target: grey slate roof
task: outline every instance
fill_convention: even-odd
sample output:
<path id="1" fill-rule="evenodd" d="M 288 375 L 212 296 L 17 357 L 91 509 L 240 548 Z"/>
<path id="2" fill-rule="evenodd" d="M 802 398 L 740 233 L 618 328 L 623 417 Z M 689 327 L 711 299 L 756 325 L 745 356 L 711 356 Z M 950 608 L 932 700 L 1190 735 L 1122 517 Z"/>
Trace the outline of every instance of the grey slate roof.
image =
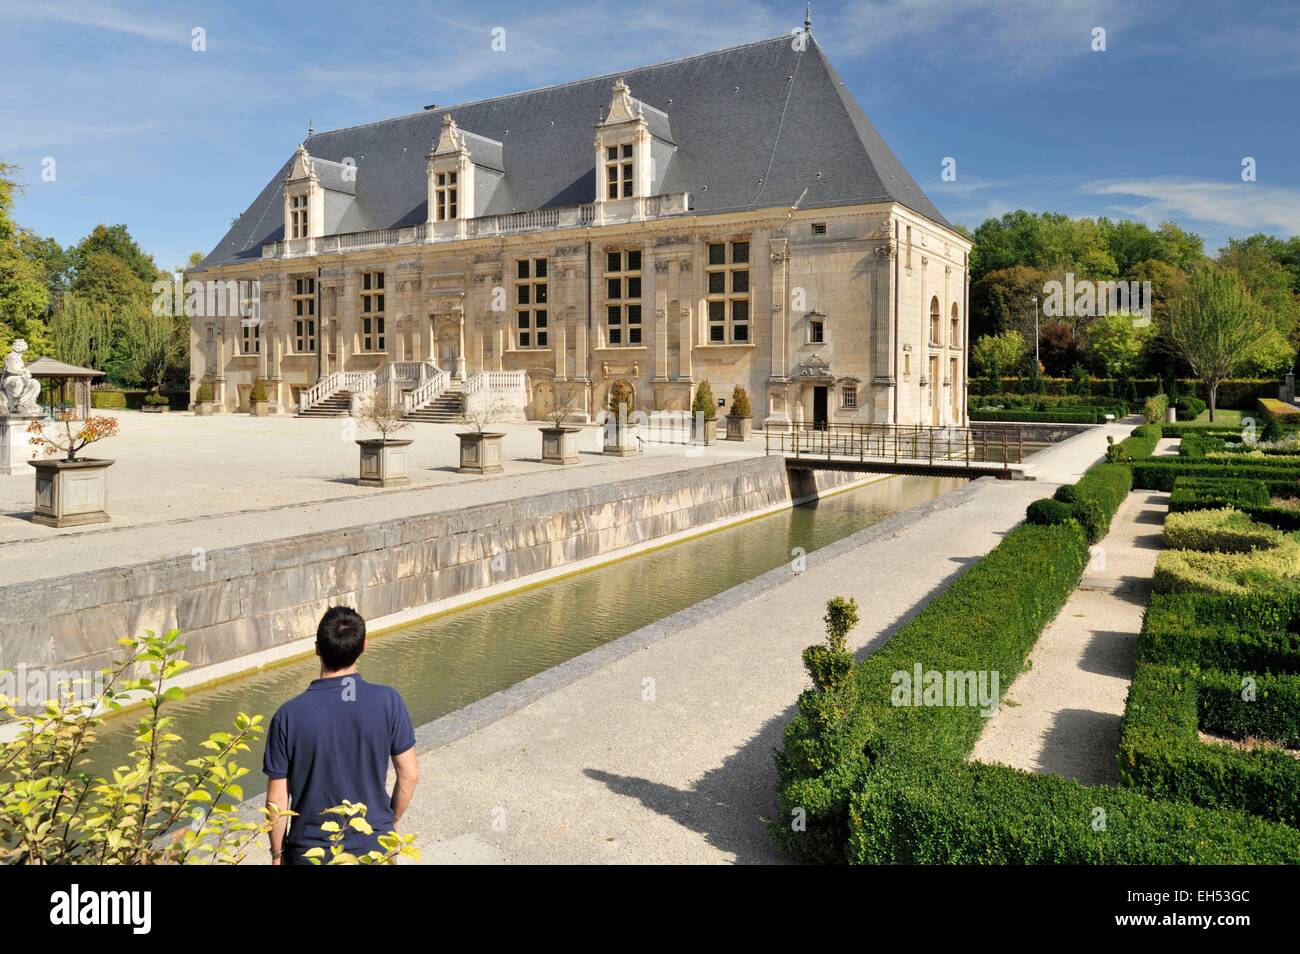
<path id="1" fill-rule="evenodd" d="M 593 130 L 609 103 L 614 81 L 622 75 L 635 99 L 644 101 L 646 118 L 656 136 L 677 144 L 676 152 L 660 177 L 659 193 L 689 192 L 693 213 L 704 214 L 793 205 L 802 195 L 801 209 L 894 201 L 943 225 L 949 224 L 904 168 L 859 107 L 814 40 L 798 53 L 789 35 L 610 75 L 413 114 L 365 125 L 314 134 L 304 143 L 311 156 L 339 163 L 349 157 L 357 163 L 355 194 L 334 229 L 341 232 L 414 225 L 427 220 L 425 158 L 438 137 L 443 114 L 450 114 L 464 132 L 475 160 L 506 173 L 481 216 L 592 202 L 595 189 Z M 282 183 L 293 160 L 291 156 L 206 259 L 201 267 L 258 259 L 262 243 L 283 238 Z"/>

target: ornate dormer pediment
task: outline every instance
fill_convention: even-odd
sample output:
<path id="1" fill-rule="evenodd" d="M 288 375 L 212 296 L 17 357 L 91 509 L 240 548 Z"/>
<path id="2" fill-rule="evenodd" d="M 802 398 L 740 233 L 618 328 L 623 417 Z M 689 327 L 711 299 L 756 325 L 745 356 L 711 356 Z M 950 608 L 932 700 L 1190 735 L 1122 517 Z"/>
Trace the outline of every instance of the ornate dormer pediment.
<path id="1" fill-rule="evenodd" d="M 317 178 L 312 159 L 304 144 L 300 144 L 297 148 L 289 173 L 286 178 L 285 182 L 295 182 L 303 180 Z"/>
<path id="2" fill-rule="evenodd" d="M 450 114 L 444 114 L 439 137 L 430 153 L 430 157 L 437 157 L 460 152 L 465 149 L 463 134 Z"/>
<path id="3" fill-rule="evenodd" d="M 629 88 L 621 77 L 613 86 L 610 104 L 602 124 L 606 126 L 635 121 L 643 116 L 639 102 L 634 101 Z"/>

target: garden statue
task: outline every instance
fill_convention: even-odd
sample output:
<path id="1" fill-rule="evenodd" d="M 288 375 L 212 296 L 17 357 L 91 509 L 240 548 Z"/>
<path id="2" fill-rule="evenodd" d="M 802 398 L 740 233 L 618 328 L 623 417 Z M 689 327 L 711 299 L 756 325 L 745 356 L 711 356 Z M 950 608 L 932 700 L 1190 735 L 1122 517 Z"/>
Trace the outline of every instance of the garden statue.
<path id="1" fill-rule="evenodd" d="M 29 347 L 24 339 L 18 339 L 13 342 L 11 352 L 5 357 L 3 371 L 0 377 L 0 389 L 5 399 L 4 412 L 16 415 L 40 414 L 39 400 L 40 382 L 35 380 L 25 366 L 23 355 Z"/>

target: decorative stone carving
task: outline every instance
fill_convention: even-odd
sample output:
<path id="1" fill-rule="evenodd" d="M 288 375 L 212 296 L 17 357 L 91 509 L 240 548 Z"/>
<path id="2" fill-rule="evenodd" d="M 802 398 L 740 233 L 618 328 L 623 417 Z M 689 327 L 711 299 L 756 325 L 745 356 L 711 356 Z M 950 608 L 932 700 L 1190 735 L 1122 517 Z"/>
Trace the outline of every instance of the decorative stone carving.
<path id="1" fill-rule="evenodd" d="M 693 240 L 691 235 L 669 235 L 656 238 L 654 245 L 657 247 L 666 247 L 691 244 Z"/>
<path id="2" fill-rule="evenodd" d="M 35 380 L 25 366 L 23 355 L 29 348 L 25 339 L 16 339 L 12 344 L 11 351 L 4 361 L 3 372 L 0 376 L 0 391 L 6 400 L 4 411 L 9 414 L 22 415 L 39 414 L 41 410 L 38 401 L 40 389 L 39 381 Z"/>
<path id="3" fill-rule="evenodd" d="M 896 257 L 896 245 L 891 241 L 886 241 L 874 249 L 874 253 L 878 258 L 892 260 Z"/>
<path id="4" fill-rule="evenodd" d="M 654 262 L 654 269 L 656 273 L 665 274 L 669 271 L 670 262 L 666 259 L 656 259 Z"/>
<path id="5" fill-rule="evenodd" d="M 790 260 L 790 254 L 786 251 L 773 251 L 770 255 L 770 260 L 773 265 L 780 265 L 786 263 Z"/>

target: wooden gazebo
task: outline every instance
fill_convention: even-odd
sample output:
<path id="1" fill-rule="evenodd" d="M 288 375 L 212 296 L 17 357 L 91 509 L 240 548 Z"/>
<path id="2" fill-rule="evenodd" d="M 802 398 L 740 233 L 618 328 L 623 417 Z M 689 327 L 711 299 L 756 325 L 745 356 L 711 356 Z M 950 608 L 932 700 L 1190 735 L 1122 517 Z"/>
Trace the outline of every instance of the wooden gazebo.
<path id="1" fill-rule="evenodd" d="M 52 412 L 63 407 L 71 396 L 73 404 L 73 416 L 77 419 L 85 419 L 91 416 L 91 383 L 96 378 L 104 376 L 105 372 L 67 364 L 49 357 L 41 357 L 27 363 L 26 368 L 34 378 L 46 382 Z"/>

